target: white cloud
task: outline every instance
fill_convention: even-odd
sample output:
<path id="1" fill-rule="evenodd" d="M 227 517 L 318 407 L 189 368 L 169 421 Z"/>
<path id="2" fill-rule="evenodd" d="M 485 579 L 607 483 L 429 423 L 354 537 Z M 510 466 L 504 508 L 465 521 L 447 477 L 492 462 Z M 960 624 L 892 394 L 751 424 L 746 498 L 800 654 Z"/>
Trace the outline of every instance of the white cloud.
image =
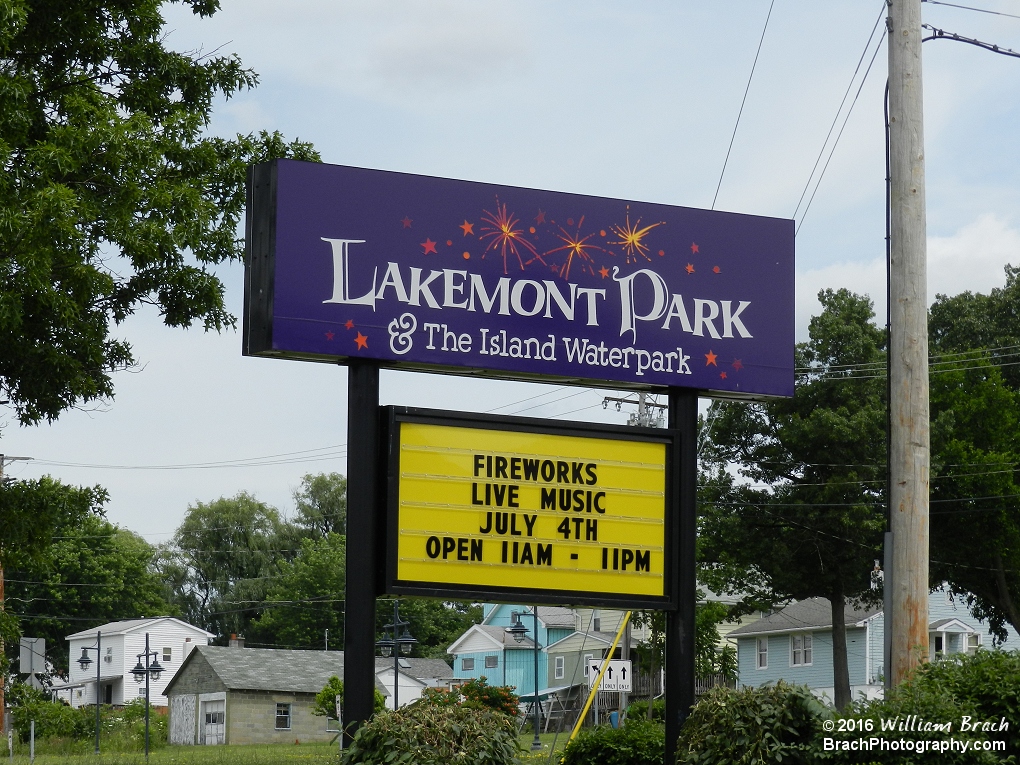
<path id="1" fill-rule="evenodd" d="M 965 291 L 986 293 L 994 287 L 1003 285 L 1005 280 L 1003 268 L 1007 264 L 1020 265 L 1020 229 L 1011 226 L 1001 217 L 991 214 L 983 214 L 951 235 L 928 237 L 928 298 L 931 303 L 937 294 L 955 295 Z M 816 295 L 823 288 L 846 288 L 858 294 L 867 294 L 872 298 L 879 323 L 884 323 L 886 300 L 886 265 L 884 257 L 869 260 L 837 263 L 819 269 L 797 272 L 797 287 L 796 325 L 798 341 L 806 339 L 809 319 L 821 310 Z"/>

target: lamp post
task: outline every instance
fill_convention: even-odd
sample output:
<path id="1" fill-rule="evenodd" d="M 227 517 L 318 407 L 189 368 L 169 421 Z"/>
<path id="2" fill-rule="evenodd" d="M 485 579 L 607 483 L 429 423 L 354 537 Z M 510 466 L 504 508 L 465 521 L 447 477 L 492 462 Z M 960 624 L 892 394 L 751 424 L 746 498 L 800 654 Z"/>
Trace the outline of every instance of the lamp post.
<path id="1" fill-rule="evenodd" d="M 97 630 L 97 641 L 95 646 L 89 647 L 83 647 L 81 656 L 78 661 L 82 671 L 87 671 L 92 661 L 88 655 L 89 651 L 93 650 L 97 651 L 96 700 L 95 743 L 94 751 L 96 755 L 100 755 L 100 693 L 101 671 L 101 632 Z"/>
<path id="2" fill-rule="evenodd" d="M 150 676 L 154 681 L 158 681 L 163 669 L 156 658 L 156 652 L 150 651 L 149 640 L 149 633 L 145 633 L 145 652 L 137 655 L 138 661 L 132 671 L 135 681 L 140 684 L 145 681 L 145 757 L 147 762 L 149 757 L 149 718 L 150 696 Z M 150 664 L 150 657 L 154 658 Z"/>
<path id="3" fill-rule="evenodd" d="M 539 673 L 538 669 L 539 663 L 538 617 L 536 605 L 532 611 L 534 622 L 534 644 L 533 648 L 534 662 L 533 713 L 534 738 L 531 747 L 532 751 L 539 751 L 542 747 L 539 736 L 540 715 L 538 697 Z M 528 630 L 518 618 L 518 622 L 505 630 L 511 634 L 517 643 L 522 643 Z"/>
<path id="4" fill-rule="evenodd" d="M 399 708 L 399 660 L 401 653 L 405 656 L 409 655 L 414 645 L 419 642 L 409 633 L 407 628 L 410 623 L 400 619 L 399 610 L 399 602 L 394 600 L 394 610 L 393 623 L 384 625 L 384 638 L 376 642 L 376 646 L 384 657 L 388 657 L 392 654 L 394 661 L 394 687 L 393 691 L 394 705 L 394 712 Z M 392 629 L 392 640 L 390 634 Z"/>

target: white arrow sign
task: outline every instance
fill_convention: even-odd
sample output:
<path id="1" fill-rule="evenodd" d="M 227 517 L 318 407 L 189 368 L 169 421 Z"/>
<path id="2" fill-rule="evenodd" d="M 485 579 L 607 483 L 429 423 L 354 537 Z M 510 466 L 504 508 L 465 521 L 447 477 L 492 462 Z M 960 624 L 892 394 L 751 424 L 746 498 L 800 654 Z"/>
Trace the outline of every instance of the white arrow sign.
<path id="1" fill-rule="evenodd" d="M 632 683 L 632 662 L 628 660 L 611 660 L 600 685 L 599 690 L 604 691 L 631 692 L 633 688 Z M 601 669 L 601 661 L 593 659 L 589 661 L 588 671 L 589 687 L 593 686 Z"/>

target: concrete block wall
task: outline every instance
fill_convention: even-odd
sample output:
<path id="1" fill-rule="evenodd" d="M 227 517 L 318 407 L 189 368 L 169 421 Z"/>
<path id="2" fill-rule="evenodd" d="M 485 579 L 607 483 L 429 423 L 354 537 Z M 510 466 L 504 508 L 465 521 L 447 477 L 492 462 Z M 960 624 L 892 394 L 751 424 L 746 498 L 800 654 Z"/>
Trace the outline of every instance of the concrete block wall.
<path id="1" fill-rule="evenodd" d="M 326 718 L 313 715 L 314 694 L 280 693 L 257 691 L 231 691 L 228 695 L 226 708 L 227 744 L 260 744 L 306 742 L 328 742 L 335 734 L 326 731 Z M 276 703 L 291 703 L 291 728 L 286 730 L 276 730 Z"/>

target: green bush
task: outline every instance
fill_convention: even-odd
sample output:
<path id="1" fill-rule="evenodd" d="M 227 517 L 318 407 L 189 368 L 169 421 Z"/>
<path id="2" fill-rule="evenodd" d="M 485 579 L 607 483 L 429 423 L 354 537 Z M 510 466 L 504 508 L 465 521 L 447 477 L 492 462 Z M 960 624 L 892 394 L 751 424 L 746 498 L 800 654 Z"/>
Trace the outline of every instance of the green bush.
<path id="1" fill-rule="evenodd" d="M 446 707 L 459 706 L 478 709 L 488 709 L 514 717 L 519 714 L 519 699 L 510 686 L 489 686 L 486 677 L 482 676 L 478 679 L 472 679 L 451 690 L 427 688 L 423 692 L 421 698 L 422 703 Z"/>
<path id="2" fill-rule="evenodd" d="M 379 713 L 359 728 L 349 748 L 345 750 L 340 765 L 447 765 L 452 762 L 474 765 L 513 765 L 520 750 L 513 722 L 509 716 L 488 710 L 423 703 L 416 703 L 394 712 Z"/>
<path id="3" fill-rule="evenodd" d="M 956 656 L 922 666 L 910 680 L 889 694 L 887 699 L 855 704 L 840 717 L 871 722 L 872 732 L 843 734 L 836 739 L 864 737 L 912 742 L 913 750 L 882 750 L 880 745 L 868 754 L 868 760 L 877 763 L 895 763 L 899 765 L 919 765 L 937 760 L 941 763 L 979 764 L 1003 762 L 1002 758 L 1020 754 L 1020 738 L 1015 725 L 1020 709 L 1020 652 L 979 651 L 973 656 Z M 974 742 L 1005 739 L 1006 753 L 945 751 L 926 749 L 950 739 Z M 881 721 L 907 720 L 909 715 L 917 715 L 916 719 L 933 723 L 952 723 L 951 731 L 944 732 L 897 730 L 881 731 Z M 965 716 L 977 721 L 999 723 L 1003 718 L 1010 724 L 1006 731 L 962 731 L 959 724 Z M 832 753 L 834 762 L 856 762 L 849 754 Z"/>
<path id="4" fill-rule="evenodd" d="M 93 736 L 95 728 L 94 708 L 73 708 L 61 702 L 53 702 L 42 692 L 26 684 L 19 683 L 12 686 L 7 697 L 11 705 L 13 720 L 21 741 L 25 742 L 29 740 L 31 720 L 35 722 L 35 734 L 37 739 L 53 738 L 57 737 L 79 740 Z"/>
<path id="5" fill-rule="evenodd" d="M 831 714 L 806 686 L 793 686 L 781 681 L 776 684 L 738 690 L 717 687 L 702 697 L 683 726 L 677 745 L 677 762 L 686 765 L 739 765 L 762 762 L 813 763 L 821 747 L 822 723 Z"/>
<path id="6" fill-rule="evenodd" d="M 627 720 L 633 720 L 640 719 L 647 720 L 648 705 L 648 701 L 637 701 L 630 705 L 627 712 Z M 652 720 L 663 724 L 665 720 L 665 698 L 653 699 L 652 706 Z"/>
<path id="7" fill-rule="evenodd" d="M 582 730 L 575 739 L 568 744 L 564 751 L 562 765 L 644 765 L 663 762 L 665 747 L 665 733 L 662 725 L 630 716 L 624 726 L 615 729 L 607 726 L 599 726 Z"/>
<path id="8" fill-rule="evenodd" d="M 321 691 L 316 694 L 314 707 L 312 711 L 314 715 L 336 719 L 336 699 L 339 695 L 341 702 L 341 709 L 344 690 L 344 683 L 338 676 L 332 675 Z M 374 690 L 374 712 L 379 712 L 386 709 L 385 698 L 376 686 Z"/>

